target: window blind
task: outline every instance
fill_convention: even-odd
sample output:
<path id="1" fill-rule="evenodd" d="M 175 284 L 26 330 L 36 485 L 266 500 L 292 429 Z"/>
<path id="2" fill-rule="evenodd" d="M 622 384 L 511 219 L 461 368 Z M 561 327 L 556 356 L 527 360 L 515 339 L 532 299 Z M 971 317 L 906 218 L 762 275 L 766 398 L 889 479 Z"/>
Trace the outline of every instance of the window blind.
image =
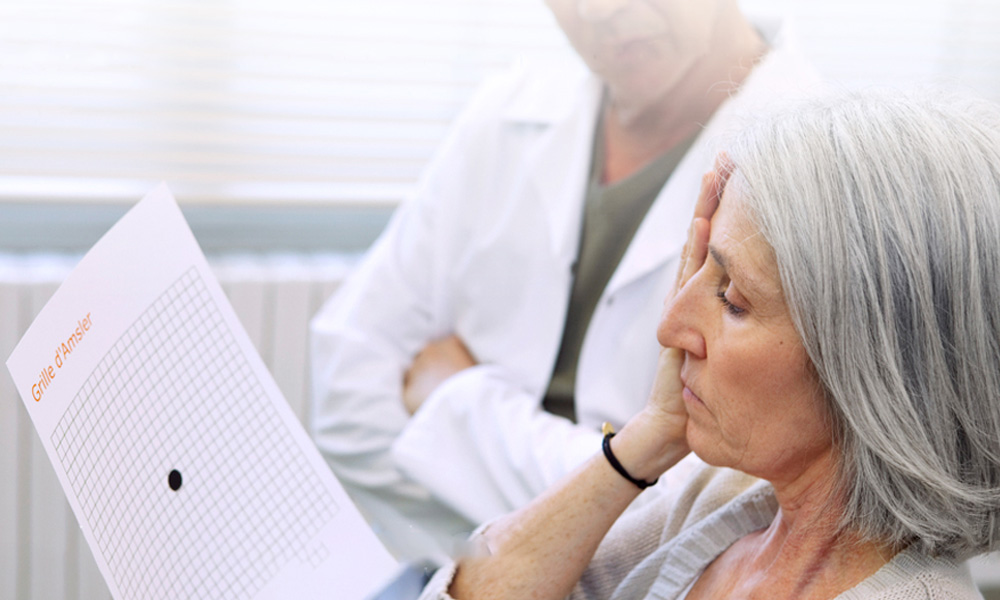
<path id="1" fill-rule="evenodd" d="M 543 4 L 535 0 L 324 0 L 54 0 L 2 1 L 0 7 L 0 200 L 133 200 L 164 179 L 183 203 L 393 203 L 411 187 L 452 119 L 485 76 L 507 67 L 517 56 L 566 53 L 566 45 Z"/>
<path id="2" fill-rule="evenodd" d="M 568 54 L 569 48 L 541 0 L 281 0 L 0 0 L 0 201 L 133 201 L 162 179 L 168 182 L 184 205 L 393 205 L 410 189 L 453 118 L 485 76 L 506 68 L 513 60 Z M 803 51 L 827 77 L 848 87 L 934 82 L 970 88 L 1000 101 L 1000 2 L 988 0 L 742 0 L 747 13 L 792 16 Z"/>

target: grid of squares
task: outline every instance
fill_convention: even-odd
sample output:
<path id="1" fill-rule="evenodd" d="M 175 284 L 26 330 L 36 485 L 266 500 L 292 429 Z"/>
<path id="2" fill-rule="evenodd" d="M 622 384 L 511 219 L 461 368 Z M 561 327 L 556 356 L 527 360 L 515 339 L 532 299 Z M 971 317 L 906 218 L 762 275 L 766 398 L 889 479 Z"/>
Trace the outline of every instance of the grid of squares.
<path id="1" fill-rule="evenodd" d="M 129 598 L 248 598 L 264 586 L 293 556 L 309 559 L 308 541 L 335 516 L 338 507 L 289 434 L 242 353 L 197 271 L 193 267 L 168 288 L 113 346 L 85 382 L 56 427 L 52 440 L 89 525 L 122 593 Z M 182 474 L 182 486 L 174 492 L 168 484 L 168 474 L 175 469 Z"/>

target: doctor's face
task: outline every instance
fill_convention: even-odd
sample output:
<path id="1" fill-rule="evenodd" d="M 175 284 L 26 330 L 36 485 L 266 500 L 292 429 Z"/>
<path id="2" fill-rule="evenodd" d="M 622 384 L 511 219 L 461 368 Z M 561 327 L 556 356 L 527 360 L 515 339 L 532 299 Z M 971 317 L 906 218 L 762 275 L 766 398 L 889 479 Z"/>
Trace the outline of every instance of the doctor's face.
<path id="1" fill-rule="evenodd" d="M 661 345 L 683 349 L 685 357 L 681 372 L 684 404 L 688 414 L 686 434 L 691 449 L 709 464 L 731 467 L 773 482 L 793 481 L 806 472 L 824 473 L 830 470 L 835 457 L 824 394 L 783 297 L 778 269 L 772 251 L 743 209 L 742 184 L 734 174 L 727 185 L 719 206 L 710 223 L 709 252 L 704 264 L 667 305 L 657 333 Z"/>
<path id="2" fill-rule="evenodd" d="M 573 46 L 592 71 L 602 79 L 617 94 L 628 94 L 630 102 L 655 99 L 673 87 L 698 59 L 709 51 L 712 32 L 723 0 L 547 0 L 548 5 Z"/>

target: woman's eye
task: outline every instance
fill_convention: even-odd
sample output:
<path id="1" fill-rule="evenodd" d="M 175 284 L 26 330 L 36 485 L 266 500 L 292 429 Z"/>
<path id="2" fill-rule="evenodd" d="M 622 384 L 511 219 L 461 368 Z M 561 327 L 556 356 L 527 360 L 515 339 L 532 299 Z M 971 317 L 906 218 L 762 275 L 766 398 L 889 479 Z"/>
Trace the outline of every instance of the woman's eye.
<path id="1" fill-rule="evenodd" d="M 726 311 L 735 316 L 742 316 L 747 310 L 734 304 L 727 298 L 726 293 L 727 289 L 723 289 L 718 291 L 716 295 L 717 297 L 723 305 Z"/>

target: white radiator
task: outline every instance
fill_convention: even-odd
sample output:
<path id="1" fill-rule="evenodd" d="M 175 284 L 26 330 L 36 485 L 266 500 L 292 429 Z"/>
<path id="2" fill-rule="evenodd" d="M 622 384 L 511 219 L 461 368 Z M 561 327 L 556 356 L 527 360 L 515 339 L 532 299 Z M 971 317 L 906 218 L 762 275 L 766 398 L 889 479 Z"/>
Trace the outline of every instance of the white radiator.
<path id="1" fill-rule="evenodd" d="M 0 599 L 92 600 L 111 597 L 41 444 L 5 367 L 0 376 Z M 350 257 L 273 256 L 210 261 L 239 318 L 295 413 L 306 425 L 308 390 L 308 321 L 343 278 L 355 261 Z M 78 259 L 62 257 L 0 257 L 0 364 L 6 360 L 24 331 Z"/>

